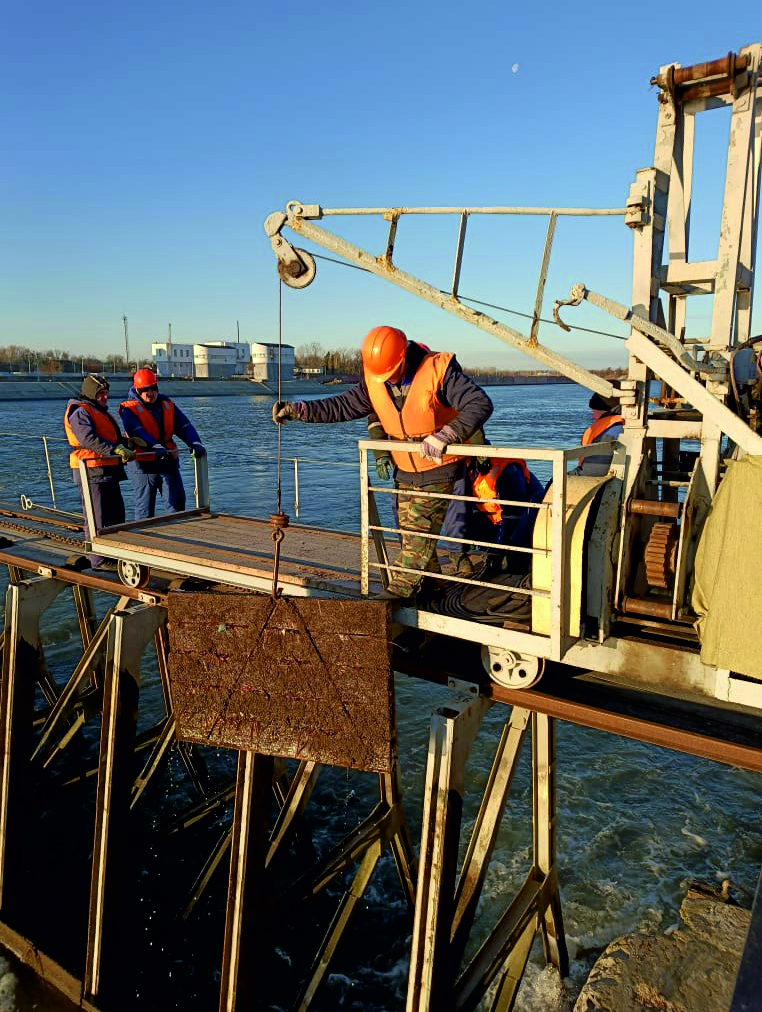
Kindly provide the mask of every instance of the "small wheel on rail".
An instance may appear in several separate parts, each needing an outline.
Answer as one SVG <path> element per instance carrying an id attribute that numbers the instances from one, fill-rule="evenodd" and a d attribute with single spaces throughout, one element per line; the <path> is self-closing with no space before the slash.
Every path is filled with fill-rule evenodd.
<path id="1" fill-rule="evenodd" d="M 151 572 L 149 567 L 127 560 L 118 560 L 118 575 L 121 581 L 124 585 L 133 589 L 142 589 L 147 585 L 150 579 Z"/>

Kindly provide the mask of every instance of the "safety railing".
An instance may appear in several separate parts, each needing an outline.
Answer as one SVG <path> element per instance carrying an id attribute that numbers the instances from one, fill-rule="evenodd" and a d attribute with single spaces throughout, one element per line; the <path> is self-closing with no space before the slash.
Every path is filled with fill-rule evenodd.
<path id="1" fill-rule="evenodd" d="M 568 547 L 565 536 L 568 499 L 567 494 L 568 469 L 580 460 L 613 449 L 614 443 L 596 443 L 589 446 L 564 449 L 462 445 L 452 445 L 447 448 L 445 457 L 471 458 L 481 456 L 497 459 L 521 459 L 529 462 L 544 461 L 550 464 L 552 476 L 544 501 L 534 502 L 494 499 L 493 503 L 534 509 L 544 515 L 550 531 L 549 547 L 543 548 L 504 545 L 415 531 L 416 537 L 463 546 L 476 545 L 487 549 L 549 557 L 551 570 L 549 590 L 511 586 L 511 592 L 548 600 L 550 614 L 549 635 L 519 634 L 522 649 L 530 648 L 536 656 L 559 660 L 574 639 L 567 634 L 569 613 Z M 403 496 L 409 495 L 475 503 L 482 501 L 474 496 L 427 492 L 423 489 L 388 487 L 371 484 L 369 473 L 369 453 L 375 450 L 389 452 L 389 441 L 360 440 L 358 444 L 360 460 L 361 562 L 361 593 L 369 594 L 371 570 L 380 572 L 385 587 L 391 574 L 420 572 L 389 563 L 385 535 L 401 535 L 406 532 L 400 527 L 381 524 L 375 495 Z M 506 585 L 450 573 L 434 573 L 436 580 L 505 591 Z M 420 442 L 394 442 L 394 450 L 418 454 L 421 448 Z M 370 542 L 375 548 L 377 562 L 370 559 Z"/>
<path id="2" fill-rule="evenodd" d="M 65 512 L 57 509 L 56 494 L 50 458 L 49 447 L 49 442 L 58 442 L 67 443 L 68 441 L 63 437 L 54 437 L 38 434 L 23 433 L 0 431 L 0 437 L 11 437 L 17 439 L 40 441 L 43 449 L 52 504 L 53 509 L 59 512 Z M 32 503 L 28 497 L 21 495 L 22 503 L 24 507 L 37 505 L 39 504 Z"/>
<path id="3" fill-rule="evenodd" d="M 208 474 L 208 459 L 206 454 L 201 457 L 193 456 L 194 474 L 194 497 L 196 510 L 210 508 L 210 498 Z M 93 538 L 103 531 L 96 526 L 91 490 L 87 474 L 88 468 L 85 460 L 79 460 L 79 475 L 82 492 L 82 498 L 88 530 Z M 145 459 L 154 460 L 154 454 L 143 454 L 137 453 L 135 460 Z M 105 529 L 107 531 L 114 531 L 134 524 L 129 523 Z M 149 523 L 153 520 L 158 520 L 166 519 L 166 514 L 139 522 L 144 523 Z M 114 456 L 107 459 L 116 463 L 122 463 L 121 458 Z M 179 513 L 172 516 L 180 516 Z"/>

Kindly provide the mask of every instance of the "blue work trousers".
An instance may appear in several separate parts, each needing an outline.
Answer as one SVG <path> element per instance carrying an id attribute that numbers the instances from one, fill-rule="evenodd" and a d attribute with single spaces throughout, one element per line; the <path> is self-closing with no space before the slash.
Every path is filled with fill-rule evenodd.
<path id="1" fill-rule="evenodd" d="M 134 517 L 135 521 L 154 517 L 157 493 L 161 493 L 168 513 L 178 512 L 185 509 L 186 497 L 182 478 L 177 464 L 173 461 L 167 465 L 165 473 L 147 473 L 137 464 L 128 465 L 128 470 L 134 493 Z"/>

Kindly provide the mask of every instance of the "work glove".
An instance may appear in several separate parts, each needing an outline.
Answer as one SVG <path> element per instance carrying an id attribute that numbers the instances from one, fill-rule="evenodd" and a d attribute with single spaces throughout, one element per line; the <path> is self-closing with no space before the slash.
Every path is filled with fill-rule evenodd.
<path id="1" fill-rule="evenodd" d="M 436 433 L 425 438 L 422 442 L 420 456 L 424 459 L 432 460 L 438 463 L 442 462 L 443 454 L 448 445 L 458 442 L 458 436 L 450 426 L 446 425 Z"/>
<path id="2" fill-rule="evenodd" d="M 136 456 L 135 452 L 127 446 L 122 444 L 120 444 L 114 447 L 114 453 L 120 460 L 123 464 L 135 460 Z"/>
<path id="3" fill-rule="evenodd" d="M 375 460 L 375 468 L 379 479 L 385 481 L 390 479 L 392 475 L 394 466 L 390 453 L 380 453 Z"/>
<path id="4" fill-rule="evenodd" d="M 206 456 L 206 452 L 205 448 L 201 443 L 197 442 L 193 442 L 191 446 L 191 456 L 195 458 L 201 458 Z"/>
<path id="5" fill-rule="evenodd" d="M 474 458 L 475 469 L 479 475 L 486 476 L 490 471 L 492 467 L 492 460 L 488 457 L 479 456 Z"/>
<path id="6" fill-rule="evenodd" d="M 129 437 L 126 444 L 129 449 L 139 451 L 147 449 L 148 443 L 140 437 Z"/>
<path id="7" fill-rule="evenodd" d="M 275 401 L 272 411 L 272 418 L 274 423 L 279 425 L 289 420 L 302 420 L 302 402 Z"/>
<path id="8" fill-rule="evenodd" d="M 155 455 L 157 461 L 165 459 L 168 455 L 167 449 L 161 444 L 157 443 L 152 446 L 151 450 Z"/>

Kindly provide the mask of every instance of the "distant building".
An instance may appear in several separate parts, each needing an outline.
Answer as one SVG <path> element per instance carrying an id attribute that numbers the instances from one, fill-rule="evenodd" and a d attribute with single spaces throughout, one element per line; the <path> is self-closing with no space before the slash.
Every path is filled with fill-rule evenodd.
<path id="1" fill-rule="evenodd" d="M 247 376 L 247 367 L 250 361 L 250 347 L 248 343 L 242 343 L 219 341 L 214 341 L 194 345 L 193 349 L 194 353 L 193 357 L 196 377 L 213 379 L 230 378 L 234 376 Z"/>
<path id="2" fill-rule="evenodd" d="M 156 367 L 157 376 L 168 378 L 173 377 L 186 378 L 193 378 L 194 374 L 193 356 L 194 346 L 189 344 L 161 342 L 151 344 L 151 354 Z"/>
<path id="3" fill-rule="evenodd" d="M 152 344 L 152 356 L 155 363 L 157 374 L 164 377 L 221 379 L 236 376 L 246 376 L 251 358 L 250 345 L 244 342 L 211 341 L 202 343 L 188 344 L 157 342 Z"/>
<path id="4" fill-rule="evenodd" d="M 293 346 L 285 344 L 281 345 L 274 343 L 251 343 L 251 366 L 249 374 L 253 379 L 266 382 L 277 382 L 278 376 L 279 348 L 280 349 L 281 373 L 281 379 L 292 379 L 294 375 L 295 351 Z"/>

